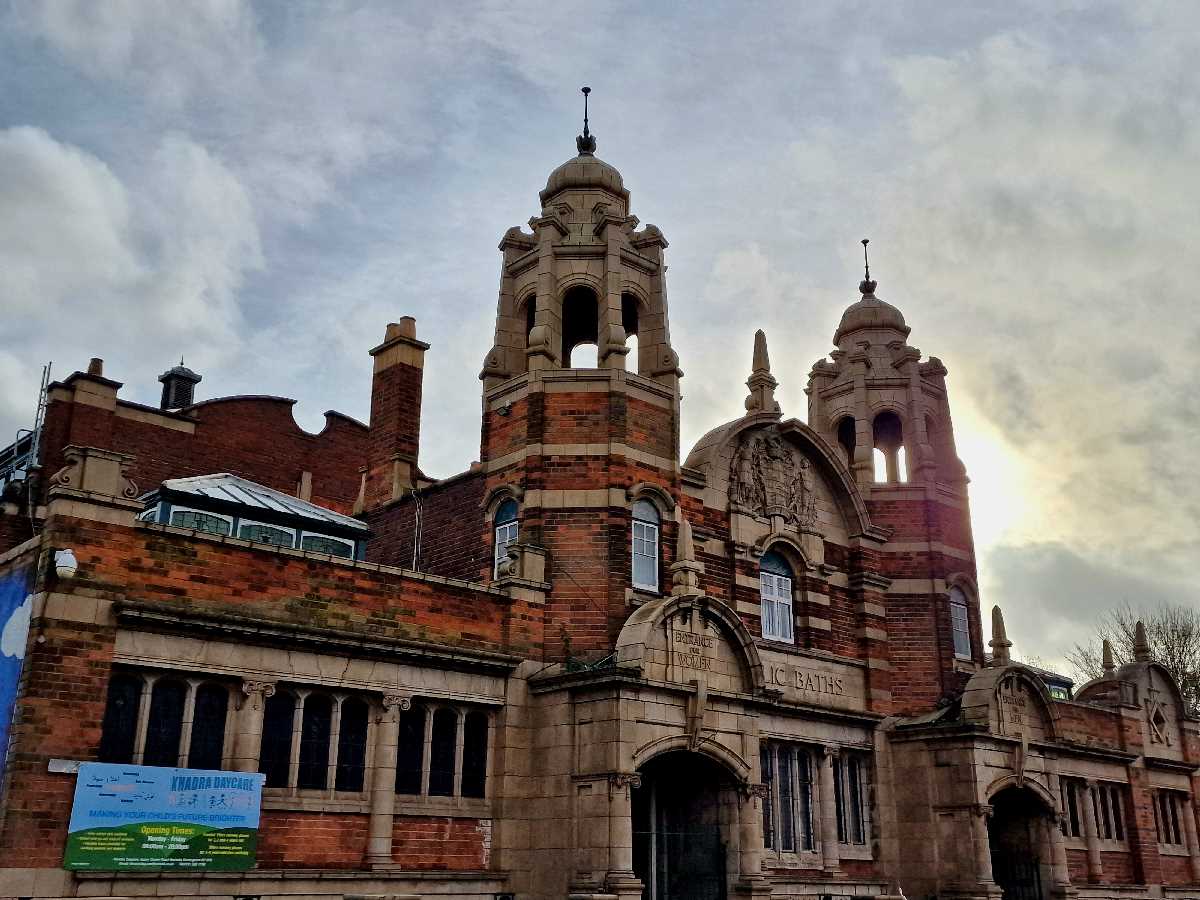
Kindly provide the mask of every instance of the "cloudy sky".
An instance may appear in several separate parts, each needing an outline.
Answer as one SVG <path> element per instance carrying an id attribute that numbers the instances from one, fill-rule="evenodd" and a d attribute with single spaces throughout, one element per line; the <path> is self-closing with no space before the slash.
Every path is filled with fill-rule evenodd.
<path id="1" fill-rule="evenodd" d="M 479 370 L 491 338 L 502 232 L 534 215 L 546 173 L 574 152 L 581 84 L 591 84 L 599 155 L 622 170 L 637 215 L 669 236 L 673 338 L 684 370 L 684 449 L 709 427 L 740 414 L 754 328 L 766 328 L 785 413 L 804 417 L 806 372 L 827 349 L 842 309 L 858 295 L 860 238 L 869 235 L 880 296 L 900 306 L 913 328 L 911 343 L 947 363 L 958 444 L 969 469 L 985 604 L 1003 603 L 1017 652 L 1053 663 L 1103 610 L 1117 603 L 1199 602 L 1200 486 L 1193 457 L 1200 426 L 1200 305 L 1196 301 L 1200 139 L 1200 9 L 1192 2 L 881 2 L 720 4 L 251 2 L 235 0 L 0 0 L 0 435 L 30 423 L 42 363 L 62 377 L 99 355 L 130 399 L 156 403 L 158 374 L 181 357 L 204 375 L 200 397 L 250 391 L 297 397 L 300 424 L 316 429 L 328 408 L 367 418 L 370 358 L 388 320 L 415 314 L 428 353 L 422 467 L 440 477 L 463 469 L 477 454 Z"/>

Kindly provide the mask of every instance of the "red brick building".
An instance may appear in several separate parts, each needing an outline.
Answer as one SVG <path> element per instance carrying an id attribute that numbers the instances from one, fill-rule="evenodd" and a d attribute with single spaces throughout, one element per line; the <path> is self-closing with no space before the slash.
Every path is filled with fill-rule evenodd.
<path id="1" fill-rule="evenodd" d="M 714 428 L 684 457 L 679 449 L 680 358 L 670 340 L 662 231 L 632 215 L 622 177 L 583 135 L 577 155 L 551 173 L 529 226 L 505 233 L 494 345 L 483 357 L 480 463 L 439 482 L 419 469 L 422 371 L 426 350 L 410 318 L 389 326 L 373 357 L 369 424 L 331 412 L 319 435 L 298 428 L 286 398 L 246 396 L 192 402 L 198 375 L 180 367 L 165 373 L 161 409 L 126 402 L 98 360 L 50 388 L 38 438 L 9 449 L 0 519 L 0 585 L 18 586 L 29 635 L 5 628 L 6 651 L 19 665 L 0 819 L 0 896 L 334 897 L 707 898 L 906 895 L 910 897 L 1200 897 L 1195 796 L 1200 734 L 1169 675 L 1139 646 L 1138 660 L 1078 689 L 1011 660 L 998 613 L 985 655 L 965 473 L 955 451 L 945 366 L 908 344 L 910 327 L 867 278 L 809 379 L 806 422 L 779 409 L 764 335 L 755 338 L 744 417 Z M 264 774 L 256 869 L 243 872 L 67 872 L 61 867 L 78 763 L 96 761 Z M 594 344 L 596 367 L 572 368 L 572 353 Z"/>

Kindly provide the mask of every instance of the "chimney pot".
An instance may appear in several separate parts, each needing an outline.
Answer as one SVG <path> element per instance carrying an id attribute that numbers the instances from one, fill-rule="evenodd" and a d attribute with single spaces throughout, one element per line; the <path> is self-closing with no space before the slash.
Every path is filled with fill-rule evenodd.
<path id="1" fill-rule="evenodd" d="M 416 339 L 416 319 L 410 316 L 406 316 L 401 318 L 398 322 L 388 324 L 385 334 L 385 341 L 390 341 L 400 337 Z"/>
<path id="2" fill-rule="evenodd" d="M 103 358 L 91 358 L 87 370 L 87 374 L 98 376 L 103 376 Z"/>

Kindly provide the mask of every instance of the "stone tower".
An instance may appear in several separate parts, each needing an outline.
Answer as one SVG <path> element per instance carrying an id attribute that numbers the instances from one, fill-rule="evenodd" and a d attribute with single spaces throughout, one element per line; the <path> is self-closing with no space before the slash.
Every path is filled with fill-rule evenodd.
<path id="1" fill-rule="evenodd" d="M 867 565 L 892 579 L 887 598 L 888 630 L 896 710 L 920 709 L 961 688 L 973 662 L 983 662 L 973 537 L 971 531 L 965 470 L 956 453 L 946 386 L 946 369 L 936 356 L 922 362 L 920 351 L 907 342 L 911 330 L 899 309 L 875 296 L 876 284 L 867 268 L 858 300 L 845 310 L 834 336 L 835 351 L 813 365 L 808 381 L 809 425 L 845 458 L 875 524 L 892 531 L 876 565 Z M 965 599 L 971 638 L 969 654 L 954 648 L 955 604 L 961 609 Z"/>
<path id="2" fill-rule="evenodd" d="M 679 368 L 668 330 L 663 234 L 655 225 L 638 228 L 620 172 L 595 156 L 596 142 L 585 121 L 584 134 L 577 137 L 577 155 L 552 171 L 540 196 L 540 212 L 529 220 L 529 231 L 511 227 L 498 245 L 503 255 L 494 344 L 484 360 L 481 463 L 486 474 L 485 525 L 493 552 L 492 581 L 514 580 L 546 602 L 544 645 L 548 658 L 606 655 L 630 609 L 630 521 L 635 502 L 647 499 L 656 510 L 663 539 L 672 535 L 679 474 Z M 513 535 L 498 525 L 516 515 L 516 544 L 497 555 L 495 547 Z M 595 345 L 595 359 L 580 363 L 584 345 Z"/>

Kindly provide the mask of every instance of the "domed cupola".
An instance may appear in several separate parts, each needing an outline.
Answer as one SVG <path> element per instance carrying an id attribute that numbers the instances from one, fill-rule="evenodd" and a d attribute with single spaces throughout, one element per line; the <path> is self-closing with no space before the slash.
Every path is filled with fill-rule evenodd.
<path id="1" fill-rule="evenodd" d="M 911 330 L 899 309 L 875 297 L 876 282 L 870 279 L 869 274 L 859 285 L 861 298 L 846 309 L 842 317 L 834 337 L 834 343 L 840 346 L 844 337 L 860 331 L 869 331 L 891 330 L 898 332 L 906 339 Z"/>
<path id="2" fill-rule="evenodd" d="M 544 207 L 557 194 L 566 190 L 602 190 L 620 197 L 624 203 L 628 203 L 629 193 L 624 186 L 622 177 L 618 169 L 594 156 L 597 144 L 596 139 L 589 130 L 586 105 L 590 87 L 582 89 L 585 97 L 584 131 L 576 139 L 578 155 L 562 164 L 552 171 L 539 197 Z"/>

